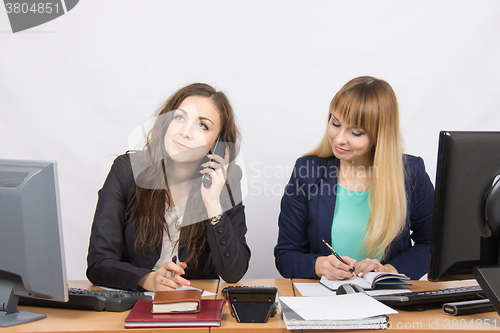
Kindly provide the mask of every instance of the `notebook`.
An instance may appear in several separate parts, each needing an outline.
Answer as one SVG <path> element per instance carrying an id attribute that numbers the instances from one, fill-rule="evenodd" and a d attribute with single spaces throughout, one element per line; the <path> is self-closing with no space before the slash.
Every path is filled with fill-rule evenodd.
<path id="1" fill-rule="evenodd" d="M 152 314 L 152 300 L 139 300 L 132 309 L 125 320 L 125 328 L 165 327 L 209 327 L 220 326 L 221 315 L 223 307 L 225 303 L 225 299 L 201 299 L 200 311 L 196 313 L 166 313 Z"/>
<path id="2" fill-rule="evenodd" d="M 343 284 L 349 283 L 356 284 L 366 290 L 371 290 L 378 286 L 385 285 L 383 286 L 392 285 L 410 285 L 412 284 L 406 281 L 411 279 L 404 274 L 400 274 L 384 272 L 368 272 L 362 277 L 352 277 L 348 279 L 342 280 L 328 280 L 324 275 L 319 282 L 326 287 L 332 290 L 336 290 Z"/>
<path id="3" fill-rule="evenodd" d="M 201 290 L 194 289 L 192 290 L 186 290 L 164 291 L 157 291 L 154 296 L 152 303 L 152 313 L 166 313 L 181 312 L 185 313 L 192 312 L 194 313 L 199 312 L 202 292 Z"/>
<path id="4" fill-rule="evenodd" d="M 353 329 L 379 329 L 388 328 L 389 322 L 388 314 L 395 314 L 397 312 L 363 293 L 324 297 L 279 297 L 283 319 L 288 330 L 321 329 L 340 330 Z"/>

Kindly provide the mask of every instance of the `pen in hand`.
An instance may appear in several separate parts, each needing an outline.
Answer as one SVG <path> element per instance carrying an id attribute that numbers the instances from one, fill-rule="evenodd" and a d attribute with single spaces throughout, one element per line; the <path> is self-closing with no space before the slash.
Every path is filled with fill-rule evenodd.
<path id="1" fill-rule="evenodd" d="M 172 261 L 175 265 L 177 261 L 177 257 L 175 256 L 173 256 Z M 175 277 L 175 273 L 173 270 L 171 273 L 171 278 L 174 278 Z"/>
<path id="2" fill-rule="evenodd" d="M 324 239 L 322 239 L 323 243 L 327 246 L 334 256 L 342 263 L 348 265 L 337 253 Z M 350 268 L 349 271 L 355 277 L 354 268 Z"/>

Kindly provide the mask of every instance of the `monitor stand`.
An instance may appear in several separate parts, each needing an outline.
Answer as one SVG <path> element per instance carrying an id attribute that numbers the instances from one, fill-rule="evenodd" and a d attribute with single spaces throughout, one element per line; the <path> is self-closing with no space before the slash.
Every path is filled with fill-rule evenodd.
<path id="1" fill-rule="evenodd" d="M 490 301 L 493 305 L 496 311 L 500 314 L 500 267 L 474 267 L 473 272 L 474 276 L 484 292 Z"/>
<path id="2" fill-rule="evenodd" d="M 27 323 L 46 318 L 46 315 L 17 309 L 17 305 L 19 300 L 19 296 L 14 295 L 12 283 L 5 281 L 0 280 L 0 327 L 8 327 L 21 324 Z"/>

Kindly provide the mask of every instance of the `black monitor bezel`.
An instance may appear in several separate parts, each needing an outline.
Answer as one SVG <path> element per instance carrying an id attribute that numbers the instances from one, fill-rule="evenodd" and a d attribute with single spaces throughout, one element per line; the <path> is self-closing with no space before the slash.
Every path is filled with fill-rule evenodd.
<path id="1" fill-rule="evenodd" d="M 489 181 L 493 182 L 495 170 L 500 174 L 500 132 L 446 131 L 441 131 L 439 137 L 438 157 L 435 187 L 435 192 L 428 275 L 429 281 L 439 281 L 469 279 L 473 279 L 472 269 L 477 266 L 483 266 L 498 265 L 499 249 L 498 237 L 491 234 L 484 224 L 484 213 L 481 208 L 485 201 Z M 480 243 L 480 249 L 471 249 L 479 253 L 479 260 L 460 260 L 461 247 L 465 248 L 475 240 Z M 461 219 L 452 217 L 460 212 L 466 212 Z M 449 261 L 451 256 L 451 261 L 458 260 L 449 266 L 443 261 Z M 469 176 L 473 177 L 474 183 L 469 182 Z M 458 208 L 464 211 L 451 211 Z M 467 193 L 471 188 L 474 193 Z M 453 252 L 452 247 L 459 250 Z M 459 232 L 464 234 L 456 237 Z M 472 170 L 466 169 L 472 165 Z M 471 231 L 467 234 L 464 230 Z M 483 254 L 488 252 L 488 257 Z"/>

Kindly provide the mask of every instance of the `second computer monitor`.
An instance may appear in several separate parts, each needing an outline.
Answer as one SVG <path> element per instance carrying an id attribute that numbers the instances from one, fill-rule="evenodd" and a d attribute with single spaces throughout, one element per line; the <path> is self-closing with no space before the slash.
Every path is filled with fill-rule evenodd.
<path id="1" fill-rule="evenodd" d="M 0 160 L 0 327 L 6 327 L 34 321 L 46 317 L 44 315 L 31 312 L 17 310 L 19 296 L 64 301 L 68 300 L 64 254 L 62 227 L 61 225 L 56 162 L 47 162 Z"/>
<path id="2" fill-rule="evenodd" d="M 499 256 L 499 240 L 493 225 L 498 216 L 500 185 L 500 150 L 500 132 L 458 132 L 442 131 L 440 135 L 436 177 L 433 219 L 428 276 L 430 281 L 473 278 L 472 272 L 474 267 L 498 265 Z M 491 191 L 495 188 L 497 192 Z"/>

